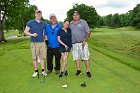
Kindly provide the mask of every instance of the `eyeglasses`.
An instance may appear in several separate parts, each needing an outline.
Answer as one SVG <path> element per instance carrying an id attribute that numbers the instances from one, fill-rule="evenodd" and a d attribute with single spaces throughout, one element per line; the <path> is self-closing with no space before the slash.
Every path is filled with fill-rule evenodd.
<path id="1" fill-rule="evenodd" d="M 52 34 L 54 34 L 54 28 L 52 31 Z"/>

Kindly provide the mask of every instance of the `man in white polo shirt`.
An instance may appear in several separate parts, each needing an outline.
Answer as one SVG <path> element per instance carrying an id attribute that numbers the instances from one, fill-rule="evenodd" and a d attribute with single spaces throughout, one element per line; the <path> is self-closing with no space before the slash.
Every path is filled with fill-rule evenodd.
<path id="1" fill-rule="evenodd" d="M 75 62 L 77 67 L 77 71 L 76 76 L 80 76 L 81 72 L 80 67 L 80 57 L 82 57 L 82 60 L 85 62 L 86 72 L 87 77 L 91 77 L 90 68 L 90 64 L 89 59 L 90 55 L 89 53 L 87 41 L 90 35 L 90 29 L 86 21 L 82 19 L 80 19 L 80 15 L 76 10 L 73 14 L 73 20 L 70 24 L 70 28 L 72 32 L 72 43 L 73 43 L 72 45 L 73 49 L 72 47 L 72 52 L 73 58 Z"/>

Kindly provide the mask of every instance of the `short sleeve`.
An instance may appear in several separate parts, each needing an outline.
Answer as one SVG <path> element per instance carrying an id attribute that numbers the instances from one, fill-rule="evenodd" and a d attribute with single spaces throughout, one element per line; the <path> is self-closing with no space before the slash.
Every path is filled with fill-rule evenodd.
<path id="1" fill-rule="evenodd" d="M 47 25 L 45 28 L 44 34 L 47 35 L 48 35 L 47 30 Z"/>
<path id="2" fill-rule="evenodd" d="M 59 24 L 59 30 L 64 26 L 60 24 Z"/>
<path id="3" fill-rule="evenodd" d="M 60 31 L 62 30 L 60 30 L 57 32 L 57 36 L 60 36 Z"/>
<path id="4" fill-rule="evenodd" d="M 85 32 L 90 32 L 90 29 L 88 24 L 85 20 L 84 22 L 84 26 Z"/>
<path id="5" fill-rule="evenodd" d="M 74 21 L 71 21 L 69 27 L 71 31 L 72 29 L 72 22 Z"/>
<path id="6" fill-rule="evenodd" d="M 30 28 L 31 28 L 31 21 L 29 21 L 26 26 Z"/>
<path id="7" fill-rule="evenodd" d="M 44 21 L 44 29 L 45 29 L 47 25 Z"/>

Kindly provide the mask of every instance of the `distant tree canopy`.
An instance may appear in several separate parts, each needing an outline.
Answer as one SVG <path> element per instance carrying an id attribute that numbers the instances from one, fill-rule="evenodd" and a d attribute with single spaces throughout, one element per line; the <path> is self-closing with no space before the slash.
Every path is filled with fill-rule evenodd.
<path id="1" fill-rule="evenodd" d="M 86 4 L 79 4 L 81 5 L 77 4 L 74 4 L 72 9 L 70 9 L 67 13 L 67 17 L 70 21 L 71 20 L 73 19 L 72 16 L 74 12 L 74 11 L 78 11 L 79 12 L 82 19 L 86 20 L 91 28 L 93 28 L 97 26 L 98 26 L 99 15 L 97 13 L 94 7 L 85 5 Z"/>
<path id="2" fill-rule="evenodd" d="M 27 6 L 22 8 L 22 9 L 17 12 L 17 14 L 12 14 L 7 18 L 9 19 L 5 20 L 5 29 L 8 29 L 6 30 L 11 29 L 17 29 L 22 32 L 23 31 L 25 27 L 27 22 L 32 19 L 35 18 L 35 10 L 38 8 L 34 5 L 27 5 Z"/>
<path id="3" fill-rule="evenodd" d="M 139 28 L 140 28 L 140 4 L 139 4 L 133 9 L 132 13 L 131 18 L 132 16 L 132 26 Z"/>
<path id="4" fill-rule="evenodd" d="M 113 15 L 111 14 L 108 15 L 103 17 L 100 17 L 101 23 L 100 21 L 100 26 L 108 26 L 114 28 L 121 27 L 132 26 L 138 28 L 140 28 L 140 4 L 139 4 L 132 10 L 131 10 L 124 14 L 119 14 L 117 13 Z"/>
<path id="5" fill-rule="evenodd" d="M 99 27 L 104 26 L 108 26 L 114 28 L 122 27 L 131 26 L 138 28 L 140 28 L 140 4 L 139 4 L 132 10 L 131 10 L 124 14 L 117 14 L 119 13 L 114 14 L 110 14 L 106 16 L 99 16 L 96 11 L 94 7 L 92 6 L 88 6 L 84 4 L 74 4 L 72 9 L 68 10 L 67 14 L 67 18 L 71 21 L 73 19 L 72 16 L 74 11 L 78 11 L 80 14 L 82 19 L 86 20 L 91 28 Z M 26 25 L 27 21 L 28 21 L 34 18 L 34 14 L 36 9 L 37 9 L 37 6 L 29 4 L 29 0 L 0 0 L 0 42 L 3 41 L 5 41 L 4 34 L 4 29 L 8 31 L 9 30 L 13 29 L 17 29 L 22 32 L 24 29 Z M 45 22 L 49 23 L 49 20 L 42 18 Z M 63 23 L 62 21 L 61 23 Z"/>
<path id="6" fill-rule="evenodd" d="M 37 7 L 35 5 L 31 5 L 29 4 L 29 0 L 0 0 L 0 42 L 3 41 L 5 41 L 4 34 L 4 29 L 8 30 L 11 29 L 18 29 L 19 31 L 23 31 L 23 30 L 25 27 L 27 21 L 34 18 L 35 9 L 36 11 Z"/>

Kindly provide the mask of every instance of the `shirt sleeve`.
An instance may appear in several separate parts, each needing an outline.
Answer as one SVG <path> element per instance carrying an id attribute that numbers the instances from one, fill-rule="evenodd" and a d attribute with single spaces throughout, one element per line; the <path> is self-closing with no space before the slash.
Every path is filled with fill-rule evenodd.
<path id="1" fill-rule="evenodd" d="M 60 24 L 59 24 L 59 30 L 64 26 Z"/>
<path id="2" fill-rule="evenodd" d="M 57 36 L 60 36 L 60 29 L 57 33 Z"/>
<path id="3" fill-rule="evenodd" d="M 44 32 L 44 33 L 47 37 L 48 34 L 47 31 L 47 27 L 46 25 Z"/>
<path id="4" fill-rule="evenodd" d="M 30 28 L 31 28 L 31 21 L 29 21 L 26 26 Z"/>
<path id="5" fill-rule="evenodd" d="M 44 21 L 44 29 L 45 29 L 47 25 Z"/>
<path id="6" fill-rule="evenodd" d="M 84 22 L 84 26 L 85 32 L 90 32 L 90 29 L 88 24 L 85 20 Z"/>

